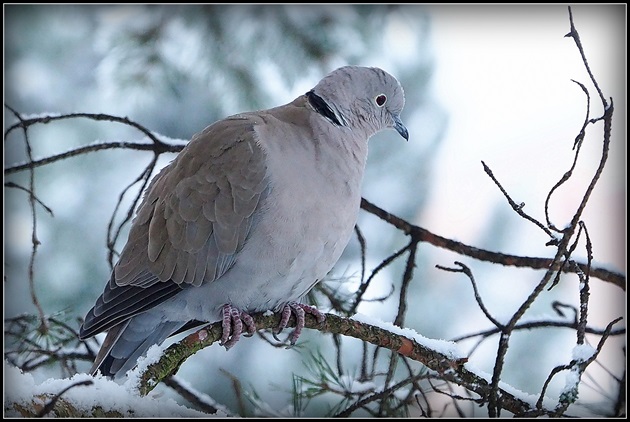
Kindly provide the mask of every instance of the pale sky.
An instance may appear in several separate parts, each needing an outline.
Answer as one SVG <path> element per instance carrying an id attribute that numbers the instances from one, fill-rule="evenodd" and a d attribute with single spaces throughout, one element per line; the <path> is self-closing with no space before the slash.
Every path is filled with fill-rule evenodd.
<path id="1" fill-rule="evenodd" d="M 563 37 L 570 29 L 566 6 L 465 7 L 466 12 L 456 11 L 451 7 L 436 7 L 433 13 L 433 35 L 437 65 L 432 79 L 436 95 L 449 112 L 448 130 L 435 170 L 440 176 L 442 186 L 433 192 L 434 206 L 429 207 L 435 214 L 423 216 L 423 223 L 439 233 L 470 241 L 481 231 L 485 230 L 484 225 L 464 224 L 475 214 L 487 213 L 489 204 L 498 200 L 507 203 L 482 169 L 482 159 L 516 201 L 526 203 L 525 211 L 541 219 L 546 193 L 568 168 L 573 156 L 571 148 L 585 116 L 585 94 L 571 79 L 584 83 L 592 92 L 592 117 L 599 116 L 602 108 L 584 69 L 573 39 Z M 608 263 L 623 269 L 626 257 L 618 242 L 608 242 L 607 237 L 619 235 L 619 227 L 611 224 L 611 217 L 619 223 L 625 220 L 621 207 L 625 200 L 618 197 L 625 192 L 625 122 L 625 69 L 625 37 L 621 39 L 619 13 L 599 7 L 578 6 L 573 8 L 575 22 L 591 67 L 605 95 L 615 99 L 615 123 L 608 167 L 585 214 L 600 256 L 606 256 Z M 581 161 L 587 163 L 575 173 L 583 182 L 561 190 L 552 213 L 558 226 L 568 222 L 601 156 L 601 124 L 589 130 L 594 134 L 583 147 Z M 465 204 L 466 212 L 462 213 L 462 208 L 451 204 Z M 566 210 L 561 203 L 567 201 Z"/>
<path id="2" fill-rule="evenodd" d="M 433 177 L 438 181 L 432 190 L 429 204 L 416 222 L 436 233 L 483 249 L 484 233 L 499 226 L 505 239 L 501 252 L 525 256 L 553 256 L 555 249 L 543 246 L 548 239 L 542 231 L 513 213 L 499 190 L 485 173 L 481 164 L 482 159 L 517 203 L 525 202 L 524 211 L 544 223 L 544 202 L 549 190 L 571 166 L 573 142 L 583 123 L 586 109 L 586 97 L 574 79 L 584 84 L 591 93 L 591 118 L 602 115 L 602 105 L 585 70 L 573 39 L 563 37 L 570 29 L 567 6 L 456 6 L 437 6 L 432 9 L 432 32 L 436 66 L 432 80 L 435 95 L 450 115 L 447 133 L 433 169 Z M 615 110 L 609 158 L 604 172 L 582 217 L 586 224 L 593 244 L 594 262 L 607 268 L 626 272 L 626 60 L 625 7 L 574 6 L 573 17 L 591 68 L 606 98 L 614 97 Z M 603 125 L 589 126 L 573 181 L 558 190 L 550 205 L 551 218 L 559 228 L 569 223 L 601 158 Z M 530 292 L 533 285 L 512 277 L 531 277 L 534 284 L 542 277 L 542 272 L 507 271 L 496 265 L 492 273 L 477 271 L 484 300 L 494 314 L 509 316 Z M 603 327 L 617 316 L 625 316 L 626 296 L 620 289 L 595 279 L 591 284 L 590 324 Z M 621 371 L 626 358 L 620 352 L 625 340 L 621 338 L 599 356 L 604 364 Z M 470 288 L 468 281 L 441 274 L 436 270 L 432 281 L 445 284 L 444 290 Z M 434 248 L 426 251 L 428 262 L 450 266 L 454 257 Z M 567 281 L 562 294 L 567 302 L 577 303 L 578 285 Z M 570 356 L 570 343 L 559 346 L 551 361 L 560 364 Z M 581 387 L 580 398 L 602 398 L 593 389 Z M 468 320 L 471 327 L 488 324 L 484 318 Z M 583 240 L 573 256 L 586 257 Z M 487 370 L 493 365 L 492 360 L 479 364 Z M 478 266 L 474 260 L 461 259 L 468 264 Z M 493 344 L 486 353 L 492 357 Z"/>

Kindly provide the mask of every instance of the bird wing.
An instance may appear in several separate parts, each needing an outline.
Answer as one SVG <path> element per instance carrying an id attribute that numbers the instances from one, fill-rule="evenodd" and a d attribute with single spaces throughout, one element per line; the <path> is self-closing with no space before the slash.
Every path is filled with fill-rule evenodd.
<path id="1" fill-rule="evenodd" d="M 255 120 L 246 115 L 238 115 L 215 123 L 196 135 L 177 157 L 152 180 L 131 227 L 128 239 L 105 290 L 87 316 L 81 330 L 81 337 L 85 338 L 106 330 L 139 313 L 156 306 L 188 286 L 198 286 L 218 279 L 232 266 L 254 223 L 254 214 L 268 185 L 266 159 L 254 131 Z"/>

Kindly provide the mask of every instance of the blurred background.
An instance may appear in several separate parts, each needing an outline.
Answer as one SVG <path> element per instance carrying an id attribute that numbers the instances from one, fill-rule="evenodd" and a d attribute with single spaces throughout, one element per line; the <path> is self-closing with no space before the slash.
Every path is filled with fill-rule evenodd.
<path id="1" fill-rule="evenodd" d="M 534 225 L 517 216 L 482 169 L 482 159 L 517 203 L 525 202 L 525 212 L 544 222 L 544 202 L 549 190 L 572 165 L 574 140 L 585 119 L 586 97 L 573 78 L 591 90 L 591 117 L 599 117 L 603 110 L 572 39 L 563 37 L 570 29 L 567 6 L 85 6 L 5 5 L 5 103 L 27 116 L 71 112 L 106 113 L 130 119 L 168 138 L 186 140 L 209 124 L 230 114 L 281 105 L 308 91 L 322 77 L 339 66 L 351 64 L 380 67 L 397 77 L 406 91 L 406 105 L 402 116 L 411 136 L 407 143 L 392 130 L 373 137 L 364 184 L 365 199 L 436 234 L 480 248 L 523 256 L 551 257 L 556 250 L 545 247 L 548 237 Z M 91 308 L 109 276 L 106 247 L 107 227 L 120 192 L 141 173 L 152 157 L 149 153 L 114 149 L 79 156 L 36 169 L 36 195 L 55 215 L 38 210 L 37 235 L 40 241 L 34 268 L 36 292 L 47 314 L 61 313 L 72 325 Z M 626 5 L 573 6 L 574 20 L 592 70 L 605 96 L 614 98 L 615 114 L 608 164 L 583 215 L 592 241 L 595 264 L 626 273 Z M 405 325 L 430 338 L 448 339 L 492 327 L 475 302 L 470 282 L 461 274 L 444 273 L 434 267 L 460 260 L 472 268 L 487 308 L 501 321 L 511 317 L 545 272 L 494 266 L 421 244 Z M 220 347 L 207 348 L 185 363 L 178 374 L 196 388 L 233 409 L 237 402 L 224 368 L 278 411 L 290 404 L 291 373 L 304 373 L 304 354 L 275 349 L 255 338 L 240 343 L 227 353 Z M 28 289 L 32 220 L 26 193 L 5 187 L 4 317 L 35 312 Z M 564 329 L 548 329 L 515 334 L 507 358 L 503 381 L 523 391 L 536 395 L 553 366 L 570 362 L 576 332 Z M 35 159 L 96 142 L 142 140 L 142 134 L 121 124 L 74 119 L 32 127 L 28 135 Z M 607 414 L 615 400 L 617 384 L 611 376 L 625 373 L 625 335 L 609 339 L 601 355 L 601 366 L 592 365 L 579 399 L 593 414 Z M 589 129 L 572 181 L 557 191 L 550 204 L 550 218 L 560 228 L 569 223 L 599 162 L 602 148 L 601 124 Z M 371 270 L 387 256 L 405 245 L 407 238 L 371 214 L 361 212 L 359 225 L 367 241 L 367 270 Z M 589 324 L 599 329 L 626 312 L 626 294 L 615 285 L 592 279 Z M 579 305 L 578 277 L 566 275 L 558 286 L 542 295 L 525 317 L 557 319 L 550 306 L 553 300 Z M 344 280 L 341 288 L 353 292 L 360 283 L 359 243 L 354 238 L 329 278 Z M 366 296 L 381 297 L 400 284 L 403 262 L 380 274 Z M 5 140 L 4 169 L 26 161 L 23 133 L 15 131 Z M 389 301 L 365 303 L 358 311 L 391 322 L 396 315 L 397 291 Z M 470 360 L 480 369 L 492 373 L 498 338 L 491 338 L 475 351 Z M 306 332 L 300 340 L 309 348 L 332 354 L 330 340 L 316 332 Z M 356 372 L 361 349 L 348 340 L 348 373 Z M 5 180 L 28 186 L 28 171 L 6 176 Z M 564 386 L 563 376 L 549 387 L 548 396 L 555 397 Z M 35 374 L 41 379 L 64 374 L 50 367 Z M 587 253 L 582 245 L 573 256 L 585 263 Z M 5 107 L 5 128 L 17 120 Z M 159 169 L 175 156 L 162 156 Z M 122 202 L 129 207 L 132 194 Z M 475 344 L 462 343 L 463 351 Z"/>

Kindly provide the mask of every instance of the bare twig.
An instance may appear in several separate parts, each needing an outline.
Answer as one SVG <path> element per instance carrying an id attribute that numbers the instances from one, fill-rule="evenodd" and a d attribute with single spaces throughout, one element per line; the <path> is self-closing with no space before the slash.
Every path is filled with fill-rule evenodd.
<path id="1" fill-rule="evenodd" d="M 100 143 L 79 147 L 60 154 L 55 155 L 39 160 L 33 160 L 31 156 L 27 163 L 10 166 L 5 169 L 5 174 L 11 174 L 53 163 L 57 161 L 95 151 L 110 149 L 130 149 L 142 151 L 152 151 L 157 155 L 167 152 L 179 152 L 183 148 L 184 144 L 169 144 L 160 140 L 159 136 L 138 123 L 127 118 L 107 114 L 77 113 L 72 113 L 60 115 L 49 115 L 27 119 L 22 119 L 9 105 L 4 105 L 15 114 L 19 121 L 8 128 L 5 132 L 5 139 L 15 129 L 21 128 L 25 131 L 31 126 L 38 124 L 45 124 L 56 121 L 78 118 L 85 118 L 97 121 L 106 121 L 120 123 L 133 127 L 148 137 L 151 143 L 129 142 L 112 142 Z"/>
<path id="2" fill-rule="evenodd" d="M 188 401 L 194 405 L 200 410 L 205 413 L 214 415 L 218 413 L 218 409 L 200 398 L 195 392 L 191 391 L 187 388 L 174 376 L 170 376 L 163 380 L 164 383 L 175 391 L 181 396 Z"/>
<path id="3" fill-rule="evenodd" d="M 599 165 L 585 192 L 577 209 L 568 226 L 561 231 L 563 235 L 560 241 L 551 267 L 533 291 L 514 314 L 508 323 L 504 332 L 500 339 L 493 373 L 491 389 L 489 397 L 489 416 L 496 417 L 500 415 L 501 403 L 499 396 L 499 382 L 504 364 L 505 356 L 507 352 L 511 333 L 514 327 L 526 311 L 537 298 L 553 276 L 552 268 L 558 265 L 565 267 L 570 256 L 569 249 L 569 244 L 577 227 L 584 209 L 590 197 L 593 190 L 599 179 L 607 160 L 610 141 L 610 133 L 613 109 L 612 103 L 608 106 L 593 78 L 589 68 L 580 42 L 578 33 L 574 26 L 570 7 L 569 9 L 571 28 L 570 35 L 574 38 L 586 67 L 600 95 L 604 108 L 604 130 L 602 154 Z M 578 155 L 576 151 L 576 160 Z"/>
<path id="4" fill-rule="evenodd" d="M 73 388 L 80 386 L 85 386 L 92 385 L 94 381 L 88 380 L 80 381 L 72 384 L 65 388 L 54 396 L 42 409 L 38 412 L 37 417 L 43 417 L 49 413 L 53 410 L 55 405 L 64 393 Z"/>
<path id="5" fill-rule="evenodd" d="M 559 270 L 561 265 L 550 258 L 523 257 L 484 250 L 437 235 L 423 228 L 416 226 L 368 201 L 363 197 L 361 204 L 362 208 L 387 222 L 420 242 L 425 242 L 437 247 L 443 248 L 482 261 L 491 262 L 507 266 L 512 266 L 522 268 Z M 606 269 L 594 267 L 591 271 L 591 276 L 613 284 L 621 288 L 625 291 L 626 287 L 626 278 L 623 274 Z M 562 271 L 569 273 L 573 272 L 574 268 L 562 268 Z M 584 271 L 587 264 L 578 263 L 579 267 Z"/>
<path id="6" fill-rule="evenodd" d="M 28 189 L 17 184 L 13 182 L 5 182 L 5 187 L 18 189 L 23 191 L 29 194 L 29 196 L 33 198 L 42 208 L 52 216 L 54 217 L 54 214 L 51 208 L 50 208 L 37 198 L 35 194 Z"/>
<path id="7" fill-rule="evenodd" d="M 407 293 L 409 285 L 413 277 L 413 272 L 415 265 L 415 257 L 418 242 L 412 241 L 405 249 L 409 248 L 409 253 L 406 264 L 405 271 L 403 275 L 399 297 L 398 311 L 393 324 L 400 327 L 404 326 L 405 315 L 407 308 Z M 390 357 L 388 369 L 384 385 L 390 385 L 390 384 L 394 377 L 399 358 L 396 354 L 392 353 Z M 379 416 L 383 416 L 387 405 L 387 401 L 383 400 L 380 403 L 377 415 Z"/>
<path id="8" fill-rule="evenodd" d="M 577 344 L 583 344 L 587 325 L 588 307 L 590 294 L 589 293 L 590 288 L 589 285 L 590 280 L 589 273 L 590 266 L 593 258 L 592 253 L 592 244 L 588 232 L 584 223 L 580 221 L 580 228 L 584 230 L 586 239 L 586 245 L 588 264 L 586 273 L 581 277 L 581 282 L 579 287 L 580 297 L 580 318 L 577 330 Z"/>
<path id="9" fill-rule="evenodd" d="M 586 116 L 583 125 L 575 139 L 573 147 L 575 151 L 574 157 L 570 169 L 565 172 L 561 178 L 550 190 L 547 195 L 544 206 L 545 216 L 548 226 L 553 230 L 557 232 L 563 232 L 564 230 L 556 227 L 551 221 L 549 215 L 549 203 L 554 192 L 563 184 L 570 179 L 577 164 L 577 163 L 583 140 L 586 134 L 585 130 L 588 124 L 590 105 L 590 94 L 584 85 L 576 81 L 572 81 L 578 84 L 586 95 L 587 100 L 586 111 Z"/>
<path id="10" fill-rule="evenodd" d="M 488 320 L 492 322 L 499 330 L 504 330 L 504 325 L 502 324 L 492 316 L 484 304 L 479 293 L 474 277 L 471 270 L 467 266 L 460 262 L 456 261 L 455 260 L 454 264 L 459 266 L 459 269 L 449 268 L 438 265 L 436 267 L 445 271 L 454 272 L 461 272 L 467 275 L 471 282 L 473 287 L 474 295 L 478 305 Z"/>
<path id="11" fill-rule="evenodd" d="M 27 190 L 29 194 L 29 202 L 30 206 L 32 227 L 31 236 L 31 240 L 32 246 L 28 269 L 29 288 L 31 299 L 39 314 L 40 320 L 40 324 L 39 331 L 44 334 L 48 331 L 48 325 L 43 308 L 40 303 L 35 290 L 34 268 L 36 255 L 40 242 L 37 236 L 37 216 L 36 205 L 38 201 L 35 194 L 35 177 L 34 168 L 29 168 L 29 186 Z M 33 161 L 32 151 L 26 125 L 22 127 L 25 141 L 26 151 L 29 162 Z M 21 115 L 13 108 L 6 106 L 15 116 L 21 122 L 23 122 Z"/>
<path id="12" fill-rule="evenodd" d="M 524 212 L 523 209 L 525 205 L 524 203 L 516 204 L 507 192 L 499 182 L 494 175 L 492 171 L 486 164 L 483 160 L 481 162 L 483 166 L 484 170 L 501 191 L 508 201 L 513 210 L 520 216 L 533 223 L 544 231 L 551 239 L 548 244 L 556 244 L 557 240 L 551 231 L 541 223 L 535 219 Z"/>
<path id="13" fill-rule="evenodd" d="M 5 139 L 13 130 L 20 128 L 24 129 L 35 124 L 45 124 L 56 121 L 68 119 L 81 118 L 85 118 L 97 121 L 105 121 L 121 123 L 135 128 L 146 135 L 154 144 L 166 148 L 168 145 L 159 140 L 154 133 L 150 131 L 143 126 L 125 117 L 120 117 L 112 115 L 100 113 L 95 114 L 91 113 L 67 113 L 69 114 L 55 115 L 49 115 L 27 119 L 19 119 L 19 122 L 12 125 L 7 128 L 4 135 Z M 11 107 L 5 104 L 6 107 L 13 111 Z"/>
<path id="14" fill-rule="evenodd" d="M 5 174 L 11 174 L 20 172 L 28 169 L 32 169 L 46 165 L 75 156 L 98 151 L 112 149 L 129 149 L 139 151 L 149 151 L 158 153 L 169 152 L 180 152 L 184 145 L 175 145 L 163 144 L 165 147 L 158 147 L 154 144 L 138 142 L 107 142 L 79 147 L 66 152 L 54 155 L 30 162 L 11 166 L 5 169 Z"/>
<path id="15" fill-rule="evenodd" d="M 597 81 L 592 73 L 585 54 L 582 44 L 580 40 L 579 34 L 574 24 L 572 10 L 570 6 L 568 6 L 569 17 L 570 23 L 570 32 L 564 36 L 573 38 L 580 53 L 583 62 L 591 80 L 594 86 L 600 97 L 600 99 L 606 110 L 608 108 L 608 104 L 597 82 Z"/>
<path id="16" fill-rule="evenodd" d="M 234 375 L 224 369 L 219 369 L 223 374 L 230 379 L 237 401 L 237 407 L 238 409 L 237 414 L 242 417 L 247 417 L 246 410 L 243 394 L 243 391 L 240 380 Z"/>
<path id="17" fill-rule="evenodd" d="M 518 324 L 514 327 L 513 331 L 524 330 L 529 330 L 543 328 L 564 328 L 578 331 L 578 326 L 577 322 L 546 320 L 542 320 L 540 321 L 531 321 Z M 489 329 L 467 334 L 452 338 L 451 341 L 455 342 L 459 342 L 477 337 L 487 338 L 502 332 L 498 327 Z M 585 327 L 584 332 L 587 334 L 600 335 L 604 335 L 604 330 L 591 327 Z M 627 334 L 625 328 L 618 328 L 620 329 L 613 330 L 608 334 L 611 336 L 619 336 Z"/>
<path id="18" fill-rule="evenodd" d="M 426 374 L 422 373 L 415 376 L 407 378 L 394 385 L 379 392 L 373 394 L 366 398 L 355 403 L 351 406 L 345 409 L 341 412 L 333 416 L 336 417 L 348 417 L 355 411 L 366 406 L 370 403 L 377 401 L 383 402 L 383 399 L 389 396 L 402 387 L 406 386 L 408 384 L 418 380 L 426 376 Z"/>
<path id="19" fill-rule="evenodd" d="M 374 269 L 366 281 L 361 283 L 358 290 L 355 294 L 355 298 L 353 304 L 349 309 L 348 314 L 351 315 L 355 313 L 360 303 L 364 301 L 363 297 L 367 289 L 374 278 L 380 271 L 389 265 L 406 251 L 410 249 L 414 243 L 413 241 L 407 245 L 403 248 L 386 258 Z"/>
<path id="20" fill-rule="evenodd" d="M 133 213 L 141 199 L 142 195 L 150 181 L 150 177 L 154 170 L 160 154 L 155 153 L 151 161 L 139 176 L 125 188 L 119 196 L 113 213 L 109 221 L 107 231 L 108 235 L 107 239 L 108 261 L 111 270 L 114 265 L 115 245 L 125 224 L 127 224 L 133 218 Z M 143 181 L 132 203 L 129 207 L 123 220 L 117 227 L 116 229 L 112 234 L 115 217 L 126 193 L 132 186 L 141 181 Z"/>
<path id="21" fill-rule="evenodd" d="M 360 278 L 362 286 L 365 279 L 366 267 L 366 256 L 367 244 L 365 238 L 362 233 L 362 232 L 357 224 L 354 229 L 360 246 L 361 254 L 361 278 Z"/>
<path id="22" fill-rule="evenodd" d="M 535 407 L 542 413 L 533 412 L 526 414 L 531 416 L 535 415 L 546 414 L 546 412 L 542 410 L 542 403 L 547 387 L 555 375 L 564 370 L 571 370 L 574 368 L 578 371 L 578 375 L 580 378 L 588 365 L 595 361 L 601 351 L 605 342 L 609 336 L 613 326 L 623 318 L 620 317 L 610 322 L 607 326 L 598 344 L 595 352 L 591 357 L 586 360 L 572 360 L 568 365 L 560 365 L 554 368 L 544 383 L 541 393 Z M 571 402 L 565 401 L 564 403 L 560 403 L 553 413 L 553 416 L 561 416 Z"/>

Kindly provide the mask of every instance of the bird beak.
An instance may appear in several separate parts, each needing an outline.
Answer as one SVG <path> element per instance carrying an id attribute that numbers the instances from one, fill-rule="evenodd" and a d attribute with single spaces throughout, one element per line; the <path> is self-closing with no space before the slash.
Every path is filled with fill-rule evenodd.
<path id="1" fill-rule="evenodd" d="M 408 131 L 407 129 L 402 122 L 402 121 L 399 116 L 392 114 L 392 117 L 394 121 L 394 125 L 393 126 L 396 131 L 406 140 L 408 141 L 409 137 Z"/>

